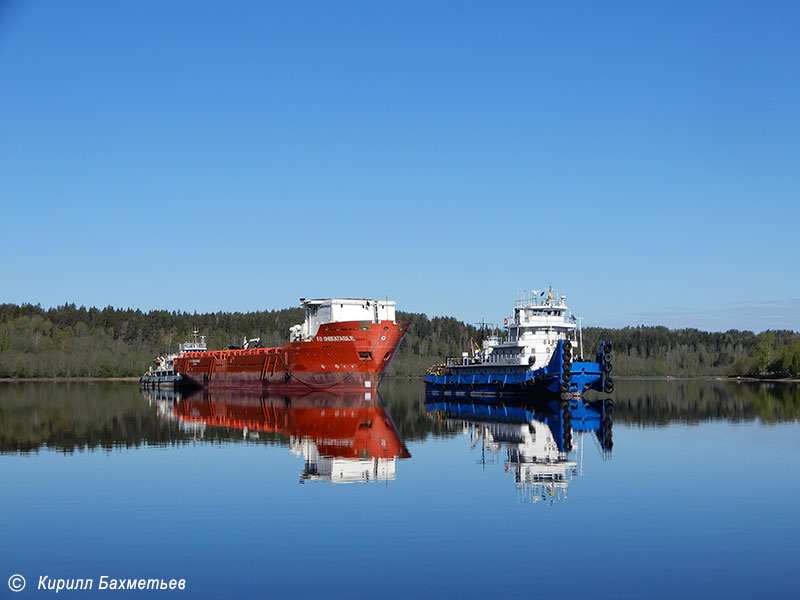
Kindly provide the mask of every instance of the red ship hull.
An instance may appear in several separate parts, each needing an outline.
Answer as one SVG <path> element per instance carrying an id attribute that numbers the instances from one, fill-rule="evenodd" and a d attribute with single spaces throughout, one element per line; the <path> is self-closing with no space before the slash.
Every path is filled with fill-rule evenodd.
<path id="1" fill-rule="evenodd" d="M 174 370 L 195 386 L 213 389 L 256 391 L 264 389 L 295 391 L 323 390 L 362 391 L 376 388 L 383 376 L 408 328 L 408 323 L 385 321 L 351 321 L 322 324 L 311 341 L 291 342 L 282 347 L 183 353 L 174 360 Z"/>

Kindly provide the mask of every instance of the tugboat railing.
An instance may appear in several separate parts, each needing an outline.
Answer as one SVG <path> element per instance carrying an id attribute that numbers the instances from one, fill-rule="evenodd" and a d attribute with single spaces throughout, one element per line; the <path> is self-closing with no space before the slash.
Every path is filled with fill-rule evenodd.
<path id="1" fill-rule="evenodd" d="M 482 364 L 484 362 L 478 357 L 446 357 L 446 366 L 465 366 Z"/>
<path id="2" fill-rule="evenodd" d="M 523 362 L 520 362 L 518 358 L 513 358 L 495 359 L 490 362 L 485 361 L 480 357 L 447 357 L 444 367 L 463 366 L 490 365 L 523 366 L 527 368 L 529 365 Z"/>

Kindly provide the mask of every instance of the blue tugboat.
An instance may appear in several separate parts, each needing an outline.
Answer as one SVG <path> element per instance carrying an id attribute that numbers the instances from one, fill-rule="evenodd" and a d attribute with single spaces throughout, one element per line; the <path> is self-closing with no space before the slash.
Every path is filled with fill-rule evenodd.
<path id="1" fill-rule="evenodd" d="M 593 390 L 603 393 L 612 393 L 614 388 L 612 373 L 612 342 L 602 340 L 593 361 L 583 359 L 582 335 L 562 295 L 557 297 L 551 288 L 548 292 L 533 291 L 525 293 L 516 301 L 511 318 L 504 319 L 505 337 L 488 337 L 479 348 L 474 342 L 470 352 L 463 353 L 461 357 L 447 358 L 445 363 L 432 366 L 425 377 L 428 395 L 472 397 L 489 396 L 533 396 L 544 398 L 580 399 L 586 391 Z"/>

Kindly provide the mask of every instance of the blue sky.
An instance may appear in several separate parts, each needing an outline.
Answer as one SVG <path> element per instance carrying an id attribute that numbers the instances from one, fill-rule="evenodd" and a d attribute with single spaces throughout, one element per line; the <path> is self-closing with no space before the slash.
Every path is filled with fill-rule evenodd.
<path id="1" fill-rule="evenodd" d="M 589 325 L 661 324 L 712 329 L 800 328 L 800 280 L 797 276 L 800 181 L 800 4 L 792 2 L 431 3 L 103 2 L 0 2 L 0 270 L 0 302 L 65 303 L 196 311 L 273 309 L 296 305 L 298 297 L 389 296 L 404 310 L 496 322 L 508 313 L 518 290 L 555 286 Z"/>

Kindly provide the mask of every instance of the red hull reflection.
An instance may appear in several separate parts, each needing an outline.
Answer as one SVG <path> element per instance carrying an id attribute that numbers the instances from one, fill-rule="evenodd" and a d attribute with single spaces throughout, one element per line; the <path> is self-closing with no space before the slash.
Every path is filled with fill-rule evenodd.
<path id="1" fill-rule="evenodd" d="M 307 467 L 301 479 L 322 479 L 336 481 L 361 481 L 375 479 L 394 479 L 396 458 L 409 458 L 410 454 L 376 393 L 347 393 L 313 392 L 302 395 L 244 395 L 234 392 L 201 391 L 190 397 L 177 400 L 174 405 L 175 416 L 182 422 L 254 432 L 276 433 L 288 438 L 291 451 L 305 457 Z"/>

